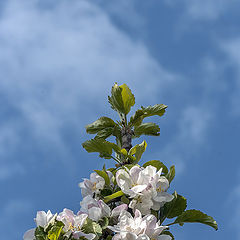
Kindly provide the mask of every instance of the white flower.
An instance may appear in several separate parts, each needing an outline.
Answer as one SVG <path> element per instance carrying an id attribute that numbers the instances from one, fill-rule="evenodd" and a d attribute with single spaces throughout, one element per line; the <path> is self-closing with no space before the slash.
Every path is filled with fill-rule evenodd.
<path id="1" fill-rule="evenodd" d="M 127 210 L 128 206 L 127 204 L 122 204 L 116 207 L 112 210 L 111 217 L 116 217 L 120 215 L 122 211 L 123 212 L 125 210 Z"/>
<path id="2" fill-rule="evenodd" d="M 35 240 L 35 228 L 31 229 L 25 232 L 25 233 L 23 237 L 24 240 Z"/>
<path id="3" fill-rule="evenodd" d="M 46 213 L 45 211 L 38 211 L 35 219 L 34 219 L 37 226 L 37 227 L 40 226 L 46 229 L 50 223 L 54 222 L 55 219 L 57 215 L 53 215 L 50 210 Z M 23 237 L 24 240 L 34 240 L 35 238 L 34 233 L 35 235 L 35 228 L 34 228 L 32 229 L 31 229 L 26 232 L 25 233 Z"/>
<path id="4" fill-rule="evenodd" d="M 90 240 L 95 238 L 95 234 L 86 234 L 81 231 L 81 229 L 85 222 L 88 216 L 87 214 L 83 214 L 75 215 L 72 211 L 68 209 L 64 209 L 57 217 L 57 220 L 63 222 L 65 226 L 64 225 L 63 231 L 67 233 L 64 234 L 68 237 L 72 234 L 72 235 L 75 239 L 79 239 L 80 236 L 82 236 Z"/>
<path id="5" fill-rule="evenodd" d="M 113 240 L 150 240 L 159 239 L 164 240 L 163 238 L 159 238 L 162 231 L 168 227 L 166 226 L 160 226 L 155 216 L 149 214 L 142 218 L 142 216 L 139 210 L 137 210 L 136 209 L 134 219 L 132 216 L 129 212 L 125 211 L 122 212 L 119 217 L 119 223 L 116 225 L 107 227 L 118 234 L 114 234 Z"/>
<path id="6" fill-rule="evenodd" d="M 97 196 L 104 187 L 105 183 L 105 182 L 104 178 L 99 175 L 95 172 L 94 172 L 90 174 L 90 179 L 84 179 L 84 181 L 78 184 L 81 189 L 81 193 L 83 197 L 83 198 L 89 195 L 96 198 Z M 110 179 L 110 183 L 111 182 L 113 175 L 110 171 L 107 171 L 107 173 Z"/>
<path id="7" fill-rule="evenodd" d="M 46 228 L 49 224 L 50 223 L 54 221 L 57 215 L 58 214 L 53 215 L 49 209 L 47 213 L 44 211 L 38 211 L 35 219 L 34 219 L 36 223 L 37 227 L 40 226 L 44 228 Z"/>
<path id="8" fill-rule="evenodd" d="M 150 213 L 150 209 L 158 210 L 167 202 L 172 201 L 174 197 L 170 194 L 166 192 L 169 187 L 169 183 L 165 176 L 161 176 L 162 170 L 161 168 L 158 172 L 154 166 L 148 166 L 145 168 L 141 168 L 137 166 L 133 166 L 130 170 L 126 170 L 120 169 L 116 174 L 116 180 L 118 185 L 124 193 L 128 195 L 134 199 L 130 203 L 129 207 L 134 210 L 139 209 L 141 213 L 145 215 Z"/>
<path id="9" fill-rule="evenodd" d="M 142 195 L 142 192 L 148 187 L 150 179 L 148 176 L 144 175 L 142 170 L 140 167 L 136 166 L 135 166 L 130 169 L 131 170 L 126 169 L 126 170 L 121 169 L 117 171 L 116 176 L 116 180 L 119 187 L 121 188 L 122 192 L 130 196 L 130 198 L 133 198 L 139 195 Z"/>
<path id="10" fill-rule="evenodd" d="M 152 197 L 152 191 L 143 190 L 145 191 L 141 192 L 144 194 L 136 197 L 132 200 L 131 201 L 129 205 L 129 208 L 132 208 L 135 213 L 136 208 L 137 209 L 144 215 L 149 214 L 151 213 L 150 209 L 151 209 L 154 203 L 153 204 Z"/>
<path id="11" fill-rule="evenodd" d="M 87 213 L 89 218 L 95 221 L 99 221 L 102 218 L 106 216 L 106 217 L 110 217 L 111 211 L 111 210 L 108 205 L 103 202 L 102 200 L 98 200 L 94 199 L 90 196 L 87 196 L 80 202 L 81 208 L 80 212 L 81 211 Z"/>
<path id="12" fill-rule="evenodd" d="M 95 194 L 99 194 L 101 189 L 103 189 L 105 184 L 105 180 L 95 172 L 94 172 L 90 174 L 90 179 L 84 179 L 84 181 L 78 184 L 81 189 L 82 196 L 84 197 L 89 196 L 87 195 L 93 196 L 94 192 Z"/>
<path id="13" fill-rule="evenodd" d="M 154 210 L 158 210 L 167 202 L 169 202 L 173 200 L 174 196 L 166 192 L 169 187 L 169 183 L 166 177 L 165 176 L 161 176 L 162 168 L 157 172 L 153 170 L 156 169 L 156 168 L 152 166 L 147 166 L 153 168 L 154 168 L 149 171 L 152 181 L 151 180 L 151 185 L 153 186 L 152 190 L 153 196 L 152 194 L 153 205 L 152 209 Z"/>

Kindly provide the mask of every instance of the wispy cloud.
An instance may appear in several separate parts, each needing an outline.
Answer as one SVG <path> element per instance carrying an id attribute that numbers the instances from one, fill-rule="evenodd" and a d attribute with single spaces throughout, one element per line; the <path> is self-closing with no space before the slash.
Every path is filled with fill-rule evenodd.
<path id="1" fill-rule="evenodd" d="M 175 164 L 178 172 L 178 176 L 185 171 L 185 166 L 189 160 L 193 160 L 197 152 L 198 154 L 201 148 L 202 150 L 203 144 L 206 144 L 207 132 L 210 126 L 214 116 L 211 112 L 211 109 L 207 109 L 204 105 L 190 105 L 184 109 L 182 113 L 180 113 L 176 134 L 174 134 L 173 139 L 170 139 L 170 142 L 164 146 L 163 150 L 160 151 L 159 156 L 167 162 L 171 164 Z"/>
<path id="2" fill-rule="evenodd" d="M 21 239 L 23 235 L 22 228 L 26 228 L 26 224 L 23 220 L 24 218 L 29 217 L 29 216 L 33 210 L 33 205 L 31 201 L 24 199 L 13 199 L 9 201 L 9 202 L 2 206 L 1 210 L 0 223 L 0 233 L 2 238 L 9 239 Z"/>
<path id="3" fill-rule="evenodd" d="M 128 28 L 131 28 L 133 31 L 142 27 L 145 25 L 145 19 L 139 13 L 137 9 L 139 2 L 135 0 L 130 1 L 126 0 L 122 0 L 117 2 L 113 1 L 97 0 L 98 1 L 94 1 L 100 6 L 103 7 L 104 11 L 109 14 L 110 17 L 114 17 L 118 22 L 123 23 L 122 25 Z"/>
<path id="4" fill-rule="evenodd" d="M 239 2 L 236 0 L 187 0 L 177 1 L 179 2 L 172 0 L 165 0 L 165 2 L 171 6 L 180 5 L 184 5 L 185 10 L 188 15 L 189 16 L 193 19 L 196 20 L 209 21 L 216 20 L 228 11 L 235 8 L 237 6 L 239 6 Z"/>
<path id="5" fill-rule="evenodd" d="M 220 45 L 221 50 L 225 53 L 227 57 L 226 61 L 228 62 L 228 67 L 233 70 L 232 71 L 235 75 L 230 83 L 232 85 L 231 90 L 231 103 L 232 107 L 231 108 L 232 112 L 235 116 L 239 116 L 240 114 L 239 102 L 240 102 L 240 52 L 240 37 L 239 37 L 227 40 L 221 42 Z"/>
<path id="6" fill-rule="evenodd" d="M 228 227 L 235 232 L 236 235 L 238 240 L 240 239 L 240 231 L 239 233 L 240 226 L 239 222 L 240 210 L 240 203 L 239 205 L 240 199 L 240 183 L 236 184 L 232 190 L 231 194 L 228 197 L 225 203 L 225 207 L 229 212 L 229 206 L 233 206 L 231 208 L 231 210 L 235 210 L 231 213 L 231 218 L 229 224 L 228 222 Z"/>
<path id="7" fill-rule="evenodd" d="M 39 6 L 40 1 L 24 1 L 9 0 L 4 7 L 0 20 L 0 70 L 1 74 L 0 89 L 1 102 L 8 107 L 8 114 L 0 117 L 1 126 L 0 130 L 1 154 L 5 155 L 5 163 L 10 161 L 8 151 L 9 147 L 15 149 L 15 153 L 28 144 L 36 148 L 36 144 L 43 142 L 54 147 L 60 151 L 62 156 L 72 158 L 63 138 L 62 129 L 69 125 L 77 130 L 86 119 L 86 114 L 90 114 L 89 107 L 94 105 L 94 109 L 104 109 L 99 100 L 105 99 L 110 87 L 114 81 L 125 82 L 135 89 L 138 94 L 138 99 L 146 99 L 150 94 L 152 99 L 156 98 L 160 91 L 158 85 L 162 87 L 175 79 L 175 76 L 164 69 L 152 58 L 147 49 L 142 43 L 134 41 L 116 27 L 102 9 L 88 1 L 74 1 L 69 2 L 64 0 L 58 1 L 50 7 Z M 15 171 L 17 165 L 13 162 L 9 166 L 8 177 L 11 176 L 10 171 Z M 8 149 L 3 146 L 8 139 Z M 18 163 L 19 169 L 21 169 L 21 163 Z M 5 170 L 9 165 L 5 164 Z M 3 125 L 7 122 L 8 126 Z"/>

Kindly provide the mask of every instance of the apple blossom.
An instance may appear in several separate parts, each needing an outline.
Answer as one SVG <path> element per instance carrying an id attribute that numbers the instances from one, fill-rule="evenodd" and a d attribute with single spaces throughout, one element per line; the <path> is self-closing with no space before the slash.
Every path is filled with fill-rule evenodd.
<path id="1" fill-rule="evenodd" d="M 108 228 L 115 232 L 117 233 L 113 236 L 113 240 L 150 240 L 159 239 L 161 232 L 165 229 L 169 227 L 165 226 L 160 226 L 155 216 L 149 214 L 142 218 L 141 212 L 138 210 L 135 211 L 135 215 L 133 218 L 132 216 L 129 212 L 125 211 L 122 212 L 119 217 L 119 221 L 117 225 L 113 226 L 108 226 Z M 160 239 L 164 240 L 164 237 Z"/>
<path id="2" fill-rule="evenodd" d="M 90 179 L 88 179 L 84 178 L 84 181 L 79 183 L 79 187 L 81 188 L 81 191 L 83 198 L 89 195 L 93 197 L 98 198 L 98 196 L 97 196 L 104 187 L 105 186 L 105 182 L 104 178 L 99 175 L 95 172 L 94 172 L 90 174 Z M 107 173 L 111 182 L 113 175 L 110 171 L 109 171 L 107 171 Z M 112 185 L 112 182 L 111 183 Z"/>
<path id="3" fill-rule="evenodd" d="M 95 196 L 96 195 L 100 193 L 100 189 L 101 190 L 104 188 L 105 182 L 104 178 L 103 178 L 96 173 L 94 172 L 90 174 L 90 179 L 84 179 L 84 181 L 78 184 L 81 189 L 82 196 L 85 197 L 89 195 L 92 196 L 93 196 L 95 192 Z"/>
<path id="4" fill-rule="evenodd" d="M 44 211 L 38 211 L 36 217 L 35 219 L 34 217 L 35 224 L 36 222 L 37 227 L 40 226 L 44 228 L 45 230 L 48 226 L 48 225 L 54 221 L 57 215 L 53 215 L 49 209 L 47 213 Z M 23 237 L 24 240 L 34 240 L 35 238 L 34 234 L 35 232 L 35 228 L 34 228 L 25 232 L 24 236 Z"/>
<path id="5" fill-rule="evenodd" d="M 124 193 L 130 196 L 130 198 L 133 198 L 137 196 L 142 194 L 143 190 L 145 190 L 149 185 L 150 177 L 147 176 L 143 174 L 142 169 L 138 166 L 133 166 L 129 171 L 127 168 L 118 170 L 116 174 L 116 180 L 118 185 Z"/>
<path id="6" fill-rule="evenodd" d="M 169 183 L 165 176 L 161 176 L 162 169 L 158 170 L 153 166 L 148 166 L 145 168 L 140 168 L 139 166 L 135 166 L 128 170 L 120 169 L 116 174 L 116 180 L 118 185 L 125 194 L 129 195 L 129 197 L 134 199 L 130 203 L 129 207 L 133 209 L 133 210 L 138 209 L 145 215 L 150 213 L 150 209 L 158 210 L 167 202 L 173 200 L 173 196 L 165 191 L 169 188 Z"/>
<path id="7" fill-rule="evenodd" d="M 24 233 L 23 239 L 26 240 L 35 240 L 35 228 L 33 228 L 29 230 Z"/>
<path id="8" fill-rule="evenodd" d="M 41 226 L 41 227 L 45 228 L 49 225 L 48 224 L 54 221 L 57 215 L 58 214 L 53 215 L 49 209 L 47 213 L 44 211 L 38 211 L 37 214 L 36 218 L 34 219 L 36 223 L 37 226 Z"/>
<path id="9" fill-rule="evenodd" d="M 82 236 L 90 240 L 94 239 L 95 238 L 95 234 L 90 233 L 90 234 L 83 233 L 81 230 L 81 229 L 85 222 L 88 216 L 88 215 L 83 213 L 78 215 L 76 215 L 70 210 L 65 208 L 57 217 L 57 220 L 63 222 L 65 226 L 64 226 L 63 230 L 65 233 L 64 235 L 68 237 L 72 234 L 73 238 L 78 239 L 79 239 L 80 236 Z"/>
<path id="10" fill-rule="evenodd" d="M 110 217 L 111 211 L 110 207 L 101 200 L 97 200 L 93 198 L 90 196 L 85 196 L 87 197 L 83 198 L 82 202 L 80 202 L 81 208 L 80 213 L 82 212 L 87 213 L 89 218 L 95 221 L 99 221 L 101 218 L 106 217 Z"/>
<path id="11" fill-rule="evenodd" d="M 166 192 L 169 187 L 169 182 L 165 176 L 161 176 L 162 171 L 162 167 L 159 171 L 156 172 L 157 169 L 156 168 L 152 166 L 149 166 L 147 167 L 143 170 L 149 173 L 147 174 L 151 177 L 152 193 L 152 198 L 153 204 L 152 209 L 154 210 L 158 210 L 167 202 L 169 202 L 173 200 L 174 196 Z"/>

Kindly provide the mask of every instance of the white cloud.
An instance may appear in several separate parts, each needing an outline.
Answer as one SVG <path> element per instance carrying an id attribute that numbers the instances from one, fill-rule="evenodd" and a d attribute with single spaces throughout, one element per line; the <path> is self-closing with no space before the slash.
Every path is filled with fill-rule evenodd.
<path id="1" fill-rule="evenodd" d="M 207 20 L 216 20 L 224 14 L 230 9 L 235 8 L 240 3 L 236 0 L 185 0 L 179 1 L 169 0 L 165 0 L 165 2 L 171 6 L 173 6 L 177 4 L 184 4 L 185 9 L 187 14 L 193 19 L 206 21 Z"/>
<path id="2" fill-rule="evenodd" d="M 240 210 L 240 203 L 239 205 L 240 199 L 240 184 L 237 185 L 236 184 L 232 191 L 225 204 L 225 207 L 229 212 L 229 206 L 233 206 L 232 207 L 230 210 L 234 210 L 231 217 L 229 224 L 228 222 L 228 227 L 234 231 L 236 233 L 237 237 L 238 240 L 240 239 L 240 231 L 239 233 L 240 226 L 239 222 Z"/>
<path id="3" fill-rule="evenodd" d="M 12 177 L 13 176 L 19 175 L 20 174 L 24 174 L 25 172 L 24 167 L 17 163 L 12 163 L 8 164 L 4 163 L 0 163 L 0 181 L 3 180 L 5 180 Z"/>
<path id="4" fill-rule="evenodd" d="M 29 215 L 33 210 L 33 205 L 31 201 L 24 199 L 11 199 L 13 200 L 9 200 L 6 204 L 2 206 L 1 210 L 0 223 L 0 230 L 1 238 L 4 239 L 17 239 L 22 238 L 23 234 L 22 230 L 27 226 L 25 226 L 26 222 L 22 220 L 24 219 L 29 216 Z"/>
<path id="5" fill-rule="evenodd" d="M 207 131 L 211 124 L 213 118 L 213 114 L 211 114 L 211 109 L 209 109 L 201 103 L 202 104 L 196 105 L 190 105 L 186 107 L 184 111 L 180 114 L 176 133 L 170 141 L 169 143 L 164 146 L 163 150 L 160 151 L 159 156 L 167 162 L 171 164 L 175 164 L 177 170 L 178 176 L 184 172 L 186 163 L 190 160 L 192 160 L 197 157 L 195 156 L 199 151 L 199 149 L 202 149 L 204 142 L 206 145 Z"/>
<path id="6" fill-rule="evenodd" d="M 107 0 L 95 0 L 97 1 L 95 2 L 99 4 L 99 6 L 103 7 L 106 12 L 111 16 L 112 16 L 129 28 L 134 31 L 136 28 L 141 29 L 145 24 L 145 19 L 138 13 L 137 8 L 139 4 L 139 2 L 135 0 L 130 0 L 132 1 L 126 0 L 117 1 Z M 144 3 L 145 4 L 148 2 Z"/>
<path id="7" fill-rule="evenodd" d="M 67 156 L 68 162 L 72 156 L 63 140 L 61 129 L 66 125 L 76 129 L 83 128 L 82 124 L 97 110 L 101 113 L 102 106 L 111 86 L 116 80 L 120 83 L 127 82 L 137 93 L 138 102 L 147 99 L 150 95 L 153 102 L 168 83 L 174 81 L 175 76 L 166 71 L 152 58 L 147 49 L 142 43 L 133 40 L 114 26 L 103 10 L 89 1 L 81 1 L 73 0 L 70 5 L 66 0 L 57 1 L 49 8 L 39 8 L 39 1 L 24 1 L 9 0 L 2 11 L 0 21 L 0 69 L 1 75 L 0 90 L 15 115 L 15 123 L 10 121 L 7 116 L 0 119 L 1 123 L 8 123 L 7 129 L 1 124 L 0 131 L 0 139 L 8 139 L 8 147 L 17 148 L 24 144 L 18 133 L 22 131 L 27 127 L 33 137 L 41 142 L 45 142 L 60 150 L 63 156 Z M 3 172 L 1 176 L 11 176 L 10 171 L 16 169 L 15 163 L 9 164 L 8 174 Z M 7 149 L 1 148 L 1 154 L 9 154 Z M 28 141 L 33 141 L 28 137 Z M 6 170 L 8 165 L 4 165 Z"/>
<path id="8" fill-rule="evenodd" d="M 221 42 L 220 47 L 222 51 L 226 54 L 228 63 L 228 67 L 233 67 L 233 71 L 237 75 L 232 78 L 235 80 L 228 84 L 232 84 L 231 88 L 232 92 L 231 93 L 231 101 L 232 105 L 231 109 L 233 114 L 239 117 L 240 113 L 239 105 L 240 99 L 240 38 L 236 38 L 232 39 L 229 39 L 231 40 Z"/>

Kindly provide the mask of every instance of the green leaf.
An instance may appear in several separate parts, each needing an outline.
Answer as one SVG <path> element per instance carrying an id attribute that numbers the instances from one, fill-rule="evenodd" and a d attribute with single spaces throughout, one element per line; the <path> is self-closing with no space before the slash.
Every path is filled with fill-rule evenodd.
<path id="1" fill-rule="evenodd" d="M 210 216 L 198 210 L 188 210 L 184 212 L 179 216 L 178 216 L 174 222 L 175 225 L 176 223 L 182 226 L 185 223 L 189 222 L 191 223 L 196 222 L 208 225 L 212 227 L 216 230 L 218 230 L 218 226 L 215 220 Z"/>
<path id="2" fill-rule="evenodd" d="M 100 118 L 94 122 L 90 124 L 85 127 L 86 128 L 86 132 L 90 134 L 95 134 L 104 129 L 108 128 L 112 128 L 117 124 L 110 118 L 106 117 L 102 117 Z"/>
<path id="3" fill-rule="evenodd" d="M 118 198 L 116 197 L 120 197 L 124 195 L 124 194 L 121 190 L 117 192 L 105 197 L 104 200 L 105 204 L 106 203 L 112 200 L 113 199 Z"/>
<path id="4" fill-rule="evenodd" d="M 59 228 L 54 228 L 50 230 L 48 234 L 48 238 L 51 240 L 58 240 L 60 234 L 63 227 L 57 227 Z"/>
<path id="5" fill-rule="evenodd" d="M 132 156 L 132 155 L 136 155 L 135 156 L 136 159 L 134 163 L 138 163 L 140 160 L 143 153 L 145 152 L 147 145 L 146 141 L 145 140 L 140 144 L 138 144 L 133 147 L 130 149 L 128 154 Z"/>
<path id="6" fill-rule="evenodd" d="M 129 204 L 130 201 L 124 194 L 121 198 L 121 202 L 127 204 Z"/>
<path id="7" fill-rule="evenodd" d="M 36 240 L 48 240 L 47 235 L 47 233 L 45 233 L 44 228 L 40 226 L 39 226 L 35 229 L 35 233 L 34 233 Z"/>
<path id="8" fill-rule="evenodd" d="M 82 225 L 82 230 L 83 232 L 88 234 L 89 233 L 94 233 L 99 236 L 100 235 L 102 234 L 102 230 L 101 226 L 97 223 L 88 218 L 85 221 L 83 227 Z"/>
<path id="9" fill-rule="evenodd" d="M 144 117 L 148 117 L 156 115 L 160 116 L 164 115 L 164 114 L 166 110 L 167 106 L 163 104 L 157 104 L 153 106 L 149 106 L 145 108 L 143 106 L 142 109 L 144 112 Z"/>
<path id="10" fill-rule="evenodd" d="M 145 168 L 150 165 L 156 167 L 158 172 L 158 169 L 159 171 L 161 167 L 162 168 L 162 172 L 165 174 L 169 173 L 168 172 L 168 169 L 161 161 L 157 160 L 152 160 L 150 161 L 149 161 L 143 164 L 144 169 Z"/>
<path id="11" fill-rule="evenodd" d="M 109 223 L 109 219 L 107 217 L 103 217 L 99 222 L 102 228 L 102 229 L 106 229 L 108 227 Z"/>
<path id="12" fill-rule="evenodd" d="M 129 125 L 130 127 L 133 126 L 139 126 L 142 122 L 144 118 L 144 111 L 142 109 L 138 109 L 133 116 L 130 117 Z"/>
<path id="13" fill-rule="evenodd" d="M 90 153 L 91 152 L 98 152 L 100 157 L 106 158 L 107 159 L 111 158 L 112 150 L 120 152 L 121 150 L 116 144 L 112 143 L 100 138 L 98 139 L 95 138 L 84 142 L 82 145 L 85 149 L 86 151 Z"/>
<path id="14" fill-rule="evenodd" d="M 105 180 L 105 184 L 108 185 L 110 185 L 110 179 L 108 175 L 105 171 L 98 170 L 94 170 L 95 172 Z"/>
<path id="15" fill-rule="evenodd" d="M 53 240 L 58 240 L 61 232 L 64 226 L 64 223 L 60 221 L 56 221 L 52 227 L 48 232 L 48 239 Z"/>
<path id="16" fill-rule="evenodd" d="M 174 165 L 170 167 L 169 171 L 166 176 L 167 180 L 168 178 L 169 183 L 171 183 L 175 176 L 175 166 Z"/>
<path id="17" fill-rule="evenodd" d="M 130 111 L 132 106 L 134 106 L 135 102 L 135 98 L 128 86 L 125 84 L 121 85 L 120 88 L 122 88 L 122 96 L 124 107 L 124 114 L 128 114 Z"/>
<path id="18" fill-rule="evenodd" d="M 156 115 L 161 116 L 164 114 L 167 107 L 166 105 L 162 104 L 157 104 L 153 106 L 149 106 L 145 108 L 143 106 L 142 109 L 137 110 L 133 116 L 130 119 L 129 125 L 132 126 L 139 126 L 142 122 L 144 118 Z"/>
<path id="19" fill-rule="evenodd" d="M 121 127 L 118 125 L 117 125 L 113 128 L 113 133 L 111 134 L 117 138 L 118 139 L 116 140 L 120 142 L 120 146 L 122 144 L 121 140 L 122 141 L 121 131 Z"/>
<path id="20" fill-rule="evenodd" d="M 121 148 L 121 153 L 125 156 L 129 155 L 128 154 L 127 150 L 124 148 L 122 150 Z"/>
<path id="21" fill-rule="evenodd" d="M 107 188 L 105 188 L 100 191 L 101 197 L 104 197 L 112 194 L 112 190 Z"/>
<path id="22" fill-rule="evenodd" d="M 117 84 L 116 82 L 112 88 L 111 92 L 111 96 L 108 96 L 108 100 L 111 105 L 112 108 L 117 111 L 121 113 L 124 113 L 124 105 L 122 97 L 122 88 L 120 88 Z"/>
<path id="23" fill-rule="evenodd" d="M 171 240 L 174 240 L 175 239 L 172 233 L 169 231 L 164 230 L 161 234 L 160 236 L 163 235 L 167 235 L 171 236 Z"/>
<path id="24" fill-rule="evenodd" d="M 126 169 L 130 170 L 131 168 L 135 166 L 137 166 L 141 167 L 137 164 L 124 164 L 121 168 L 126 170 Z"/>
<path id="25" fill-rule="evenodd" d="M 139 136 L 144 135 L 159 136 L 160 134 L 160 129 L 158 125 L 154 123 L 143 123 L 135 127 L 134 128 L 134 137 L 141 137 Z"/>
<path id="26" fill-rule="evenodd" d="M 108 100 L 111 105 L 112 108 L 120 113 L 124 114 L 128 114 L 131 108 L 135 103 L 135 99 L 134 96 L 131 91 L 126 84 L 119 86 L 115 83 L 111 91 L 111 96 L 108 96 Z"/>
<path id="27" fill-rule="evenodd" d="M 174 193 L 174 199 L 170 202 L 165 203 L 161 210 L 162 212 L 162 219 L 169 218 L 173 218 L 178 216 L 182 214 L 186 208 L 187 206 L 187 199 L 180 195 L 175 192 Z"/>
<path id="28" fill-rule="evenodd" d="M 104 129 L 100 131 L 99 131 L 95 137 L 97 140 L 97 138 L 101 138 L 105 139 L 111 136 L 112 134 L 113 136 L 113 130 L 115 130 L 111 127 L 109 127 Z"/>

